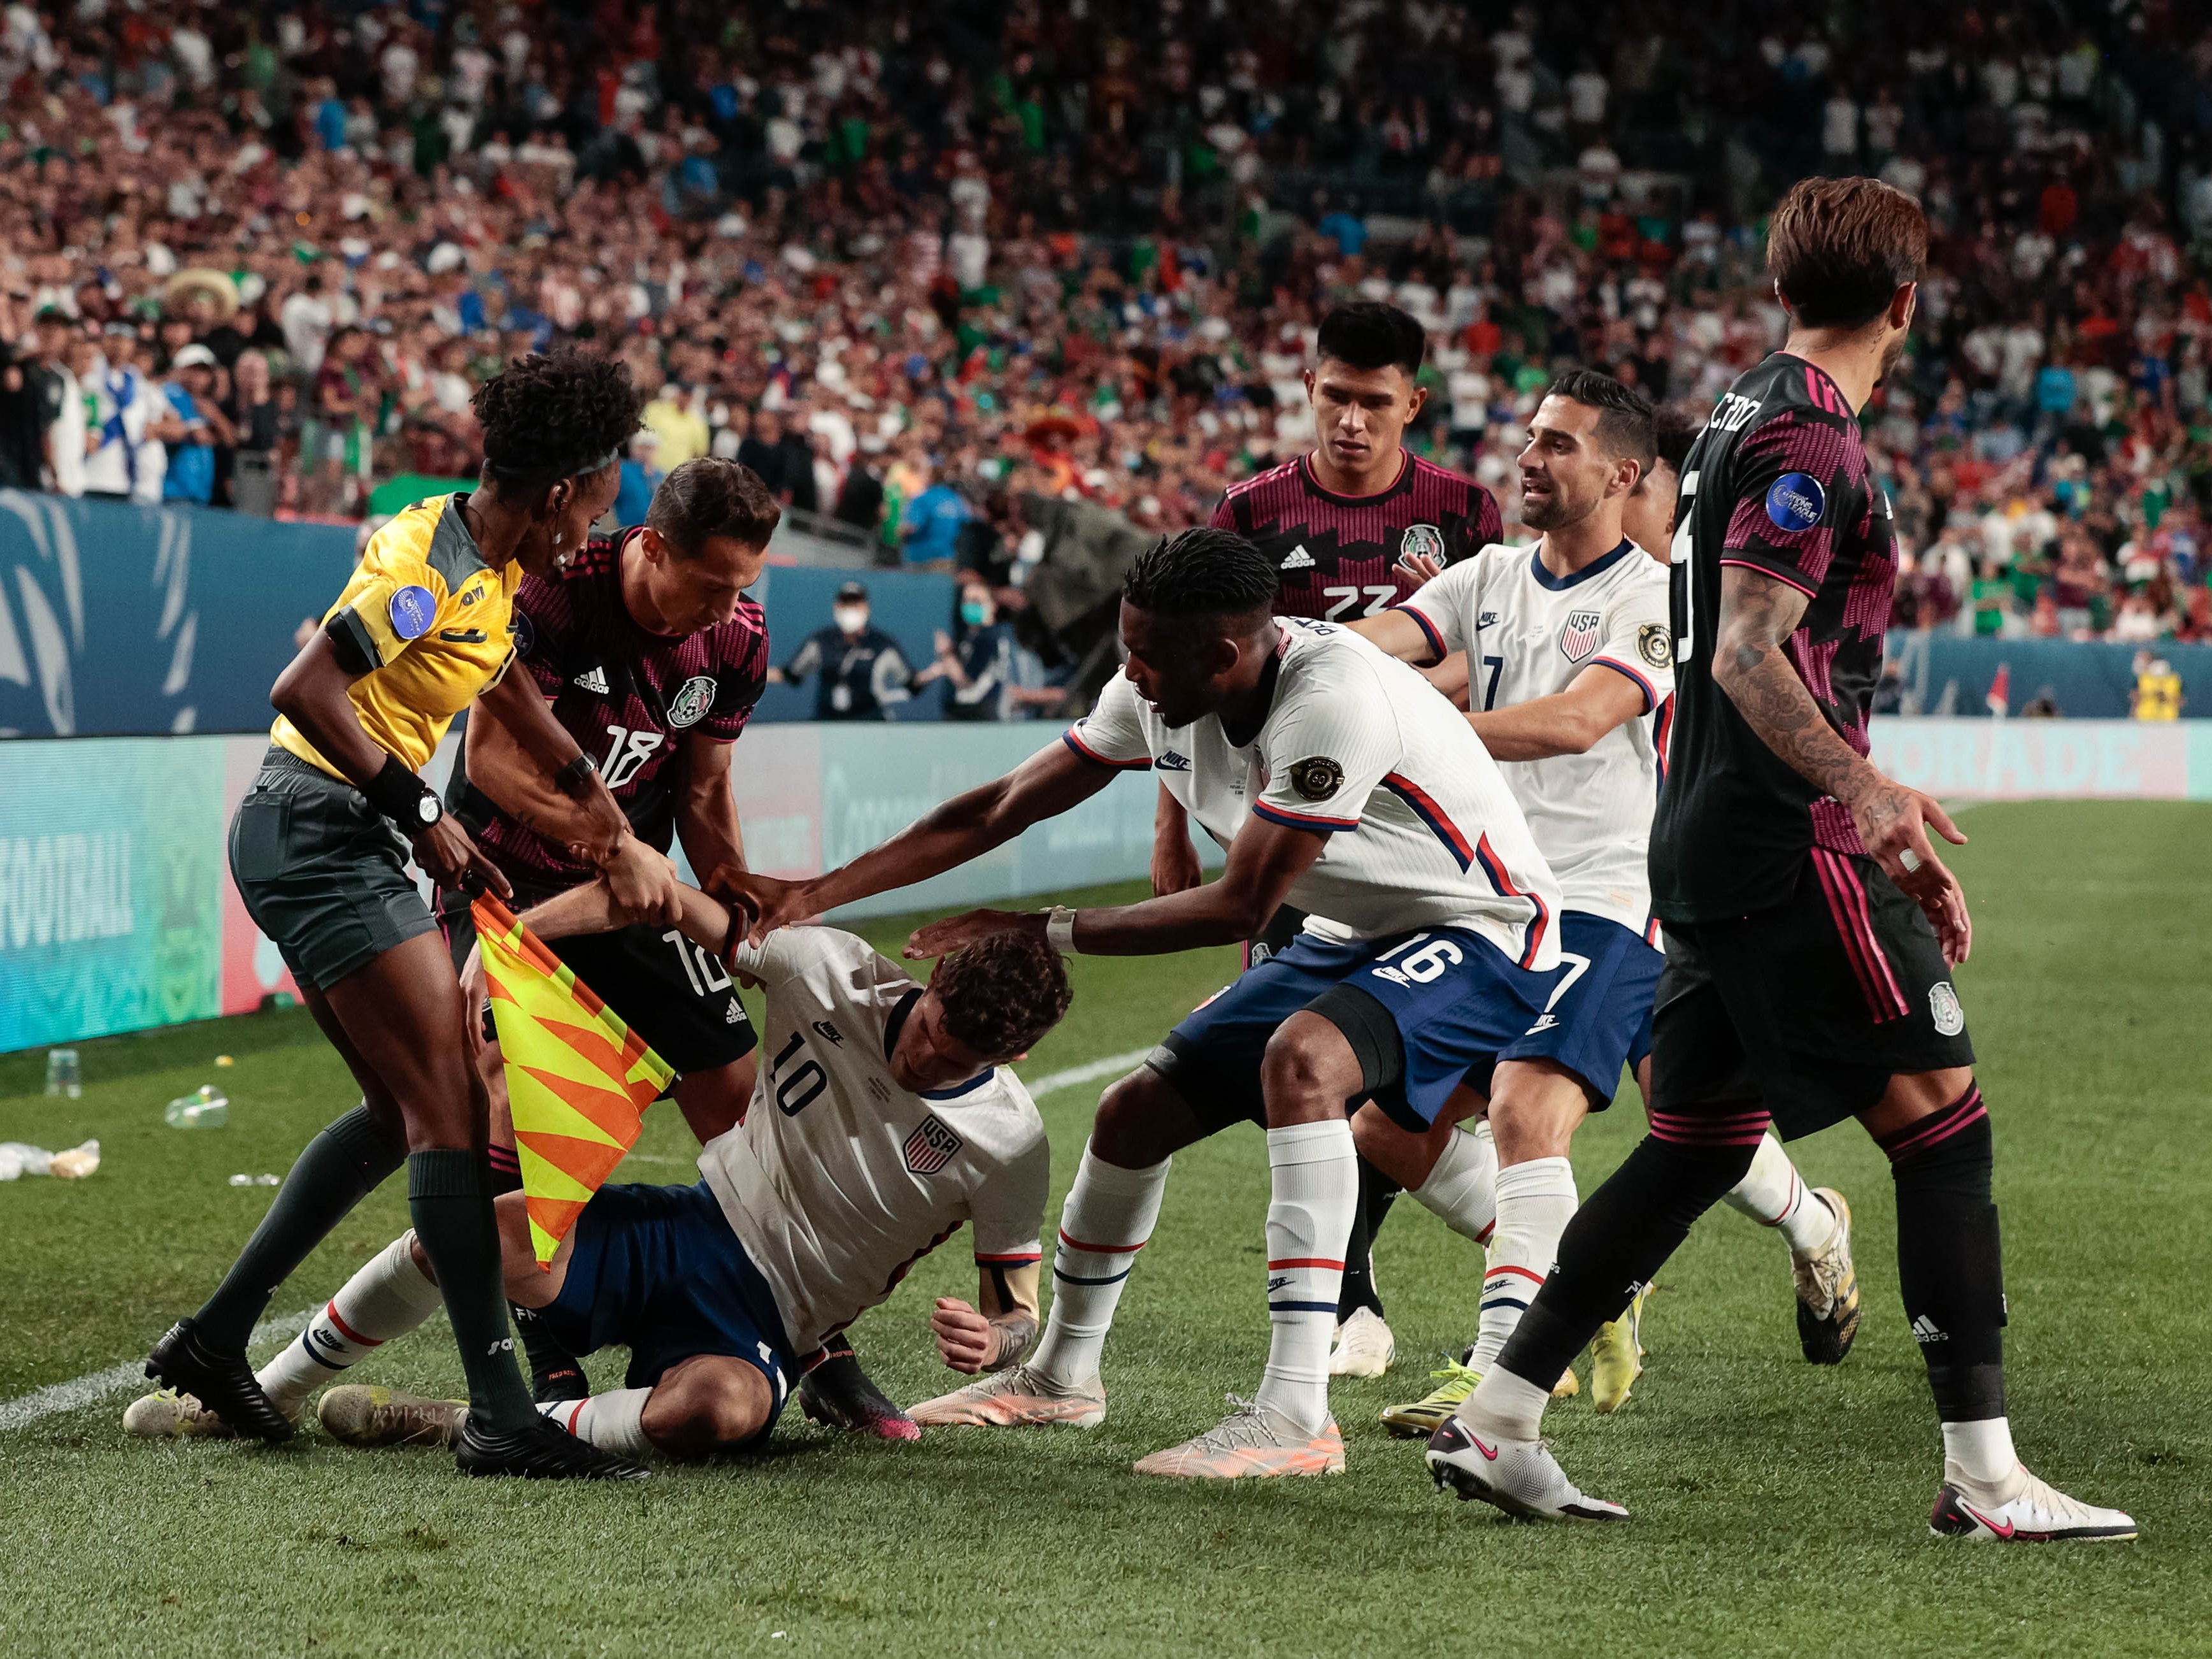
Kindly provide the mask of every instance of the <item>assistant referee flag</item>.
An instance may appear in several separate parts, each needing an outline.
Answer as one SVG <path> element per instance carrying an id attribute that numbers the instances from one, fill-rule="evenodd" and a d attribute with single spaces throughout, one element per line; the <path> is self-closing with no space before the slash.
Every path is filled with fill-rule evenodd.
<path id="1" fill-rule="evenodd" d="M 534 1254 L 544 1269 L 581 1210 L 638 1138 L 643 1111 L 672 1081 L 673 1070 L 498 900 L 486 896 L 472 905 L 503 1063 Z"/>

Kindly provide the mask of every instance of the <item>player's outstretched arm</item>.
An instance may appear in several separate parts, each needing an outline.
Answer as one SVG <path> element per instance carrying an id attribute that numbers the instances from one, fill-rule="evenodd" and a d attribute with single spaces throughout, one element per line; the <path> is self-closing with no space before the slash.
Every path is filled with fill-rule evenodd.
<path id="1" fill-rule="evenodd" d="M 1808 596 L 1797 588 L 1744 565 L 1724 564 L 1711 676 L 1761 740 L 1798 773 L 1847 808 L 1867 852 L 1928 914 L 1950 963 L 1965 961 L 1971 945 L 1971 924 L 1960 883 L 1935 852 L 1924 826 L 1930 825 L 1954 845 L 1967 839 L 1935 799 L 1887 778 L 1834 731 L 1783 649 L 1803 615 Z"/>
<path id="2" fill-rule="evenodd" d="M 534 778 L 575 810 L 578 822 L 589 827 L 592 841 L 610 847 L 629 833 L 626 815 L 596 770 L 575 765 L 583 753 L 574 737 L 552 716 L 550 704 L 532 673 L 520 662 L 511 661 L 507 673 L 478 696 L 472 717 L 488 714 L 497 723 L 518 754 L 527 758 Z M 568 778 L 573 796 L 558 792 L 553 780 Z"/>
<path id="3" fill-rule="evenodd" d="M 880 845 L 835 870 L 801 882 L 785 882 L 755 875 L 732 880 L 729 889 L 757 911 L 750 937 L 757 944 L 774 928 L 817 915 L 842 905 L 911 884 L 963 863 L 1012 839 L 1034 824 L 1064 813 L 1106 786 L 1116 773 L 1077 755 L 1067 745 L 1055 741 L 1000 778 L 947 801 Z"/>
<path id="4" fill-rule="evenodd" d="M 1507 708 L 1470 713 L 1468 722 L 1494 759 L 1519 762 L 1586 752 L 1606 734 L 1646 712 L 1645 695 L 1640 685 L 1609 668 L 1594 665 L 1583 670 L 1564 691 Z"/>
<path id="5" fill-rule="evenodd" d="M 1426 664 L 1437 659 L 1438 651 L 1430 635 L 1407 613 L 1399 609 L 1394 609 L 1347 621 L 1344 625 L 1364 637 L 1392 656 L 1413 664 Z"/>
<path id="6" fill-rule="evenodd" d="M 665 919 L 660 914 L 645 915 L 624 903 L 605 877 L 570 889 L 524 912 L 520 919 L 541 940 L 549 941 L 579 935 L 609 931 L 642 921 Z M 679 881 L 673 885 L 678 906 L 675 924 L 690 941 L 717 955 L 722 953 L 732 933 L 732 906 Z"/>
<path id="7" fill-rule="evenodd" d="M 1161 954 L 1247 939 L 1261 930 L 1301 875 L 1322 855 L 1326 835 L 1255 817 L 1249 819 L 1231 847 L 1221 879 L 1181 893 L 1122 906 L 1075 912 L 1073 942 L 1079 953 L 1127 956 Z M 1045 938 L 1048 918 L 1044 913 L 980 910 L 927 924 L 912 935 L 903 955 L 914 959 L 939 956 L 994 933 L 1021 930 Z"/>

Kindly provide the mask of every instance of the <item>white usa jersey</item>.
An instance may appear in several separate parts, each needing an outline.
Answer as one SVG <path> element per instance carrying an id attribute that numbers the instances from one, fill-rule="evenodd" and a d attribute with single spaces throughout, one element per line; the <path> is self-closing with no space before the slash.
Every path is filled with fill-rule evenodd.
<path id="1" fill-rule="evenodd" d="M 1216 715 L 1171 729 L 1120 672 L 1106 686 L 1093 712 L 1070 729 L 1064 741 L 1081 756 L 1109 767 L 1153 768 L 1188 814 L 1225 848 L 1251 815 L 1326 835 L 1325 850 L 1286 894 L 1285 902 L 1310 913 L 1306 930 L 1329 940 L 1370 939 L 1443 925 L 1477 931 L 1525 967 L 1547 969 L 1557 963 L 1558 888 L 1498 769 L 1462 717 L 1417 674 L 1357 635 L 1331 624 L 1277 617 L 1282 641 L 1262 685 L 1269 703 L 1258 730 L 1238 743 Z"/>
<path id="2" fill-rule="evenodd" d="M 1626 540 L 1613 552 L 1563 579 L 1545 570 L 1534 548 L 1493 544 L 1425 584 L 1401 607 L 1424 629 L 1438 654 L 1468 653 L 1470 704 L 1478 711 L 1505 708 L 1560 692 L 1593 667 L 1626 677 L 1643 693 L 1644 716 L 1613 729 L 1583 753 L 1499 764 L 1570 908 L 1605 918 L 1645 934 L 1651 920 L 1647 847 L 1664 760 L 1665 726 L 1672 708 L 1673 662 L 1668 569 Z"/>
<path id="3" fill-rule="evenodd" d="M 969 1223 L 979 1263 L 1035 1263 L 1049 1173 L 1043 1124 L 1026 1089 L 1008 1069 L 997 1067 L 956 1089 L 917 1096 L 894 1081 L 887 1056 L 923 990 L 860 938 L 829 927 L 779 929 L 761 948 L 741 947 L 732 965 L 766 988 L 757 1083 L 744 1123 L 703 1147 L 698 1166 L 746 1253 L 770 1286 L 794 1351 L 801 1356 L 888 1295 L 914 1261 Z"/>

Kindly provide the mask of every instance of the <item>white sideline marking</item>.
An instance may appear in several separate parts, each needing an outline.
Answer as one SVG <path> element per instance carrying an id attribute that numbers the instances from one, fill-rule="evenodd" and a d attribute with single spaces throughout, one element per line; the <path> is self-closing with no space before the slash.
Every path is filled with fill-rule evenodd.
<path id="1" fill-rule="evenodd" d="M 115 1393 L 149 1384 L 142 1358 L 49 1387 L 0 1404 L 0 1433 L 18 1429 L 47 1417 L 75 1411 Z M 317 1309 L 310 1308 L 263 1321 L 253 1331 L 251 1341 L 257 1344 L 292 1337 L 301 1330 Z"/>
<path id="2" fill-rule="evenodd" d="M 1024 1082 L 1032 1097 L 1039 1097 L 1061 1089 L 1126 1072 L 1143 1060 L 1152 1051 L 1149 1047 L 1111 1056 Z"/>

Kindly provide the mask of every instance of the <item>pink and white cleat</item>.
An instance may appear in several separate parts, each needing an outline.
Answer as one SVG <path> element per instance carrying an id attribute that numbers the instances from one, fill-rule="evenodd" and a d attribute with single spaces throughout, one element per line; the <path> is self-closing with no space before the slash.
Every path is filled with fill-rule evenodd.
<path id="1" fill-rule="evenodd" d="M 1096 1377 L 1068 1388 L 1051 1381 L 1026 1364 L 1019 1364 L 912 1407 L 906 1415 L 921 1425 L 1018 1426 L 1060 1424 L 1079 1428 L 1095 1427 L 1104 1420 L 1106 1406 L 1103 1388 Z"/>
<path id="2" fill-rule="evenodd" d="M 1277 1411 L 1231 1395 L 1231 1412 L 1218 1426 L 1188 1441 L 1151 1455 L 1133 1464 L 1136 1473 L 1174 1478 L 1228 1479 L 1272 1476 L 1341 1474 L 1346 1467 L 1341 1435 L 1332 1417 L 1318 1434 L 1308 1435 Z"/>
<path id="3" fill-rule="evenodd" d="M 1438 1491 L 1453 1491 L 1462 1501 L 1480 1498 L 1516 1519 L 1626 1521 L 1629 1512 L 1617 1503 L 1589 1497 L 1573 1486 L 1542 1440 L 1489 1442 L 1455 1416 L 1431 1434 L 1425 1459 Z"/>
<path id="4" fill-rule="evenodd" d="M 1974 1494 L 1958 1468 L 1947 1463 L 1945 1479 L 1930 1515 L 1930 1530 L 1935 1535 L 1990 1541 L 2045 1542 L 2067 1540 L 2125 1540 L 2137 1537 L 2136 1524 L 2125 1512 L 2086 1504 L 2062 1492 L 2017 1465 L 2011 1479 L 1999 1487 Z"/>

